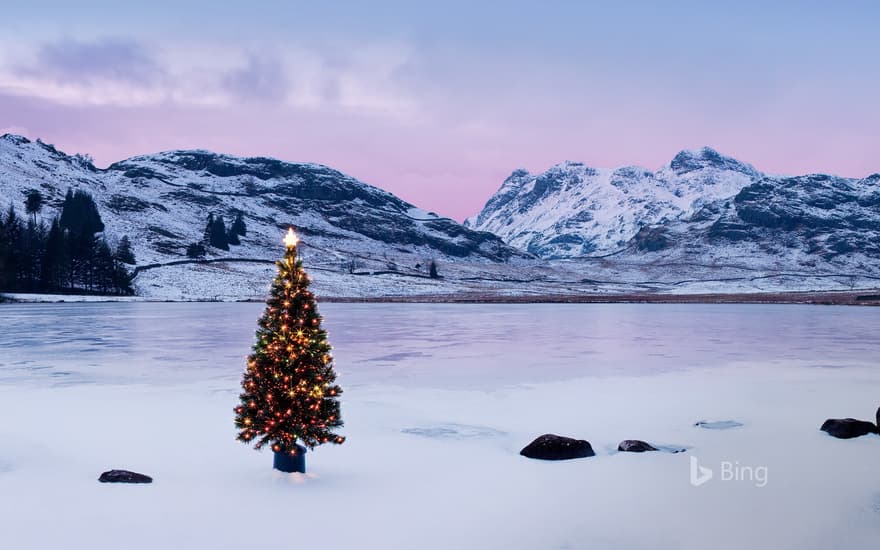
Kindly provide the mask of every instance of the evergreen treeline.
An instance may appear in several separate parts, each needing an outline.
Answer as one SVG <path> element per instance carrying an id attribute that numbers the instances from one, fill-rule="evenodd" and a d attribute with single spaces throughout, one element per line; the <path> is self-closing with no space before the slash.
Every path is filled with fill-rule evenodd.
<path id="1" fill-rule="evenodd" d="M 12 204 L 5 214 L 0 214 L 0 290 L 32 292 L 75 292 L 131 294 L 131 275 L 125 265 L 136 263 L 130 242 L 125 236 L 114 251 L 99 233 L 103 232 L 104 226 L 94 200 L 87 192 L 68 190 L 59 216 L 55 217 L 47 228 L 43 221 L 36 222 L 44 201 L 41 192 L 34 190 L 27 194 L 25 205 L 28 218 L 20 218 Z"/>
<path id="2" fill-rule="evenodd" d="M 202 242 L 190 244 L 187 248 L 187 256 L 193 258 L 203 257 L 207 252 L 207 247 L 212 247 L 224 250 L 229 250 L 230 245 L 241 245 L 239 237 L 246 235 L 247 230 L 242 211 L 236 211 L 234 220 L 228 229 L 224 219 L 221 215 L 215 217 L 213 213 L 209 214 L 205 228 Z"/>

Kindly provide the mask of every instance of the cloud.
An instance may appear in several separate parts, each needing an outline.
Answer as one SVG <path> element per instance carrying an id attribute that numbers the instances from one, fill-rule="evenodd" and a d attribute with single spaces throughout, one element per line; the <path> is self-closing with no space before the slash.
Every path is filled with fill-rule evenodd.
<path id="1" fill-rule="evenodd" d="M 417 119 L 421 107 L 409 86 L 399 77 L 401 68 L 412 61 L 414 51 L 403 42 L 378 42 L 325 46 L 296 43 L 277 44 L 257 52 L 245 50 L 239 45 L 213 42 L 144 43 L 122 38 L 66 39 L 40 44 L 5 41 L 0 36 L 0 94 L 44 100 L 68 107 L 103 106 L 126 107 L 169 106 L 225 108 L 267 104 L 294 111 L 381 117 L 399 121 Z"/>
<path id="2" fill-rule="evenodd" d="M 97 81 L 109 81 L 150 86 L 163 78 L 164 72 L 145 47 L 135 41 L 119 38 L 108 38 L 89 42 L 66 39 L 42 45 L 37 51 L 34 64 L 19 67 L 19 72 L 27 76 L 39 76 L 53 80 L 60 84 L 91 84 Z"/>
<path id="3" fill-rule="evenodd" d="M 26 43 L 11 44 L 7 42 L 4 46 L 15 46 L 0 51 L 0 92 L 18 96 L 43 99 L 63 105 L 76 106 L 100 105 L 137 106 L 157 104 L 167 99 L 169 75 L 147 47 L 132 40 L 117 38 L 105 38 L 92 40 L 63 39 L 34 46 Z"/>
<path id="4" fill-rule="evenodd" d="M 405 44 L 397 43 L 372 43 L 363 44 L 356 48 L 351 48 L 344 52 L 335 52 L 333 56 L 323 55 L 324 69 L 323 79 L 319 83 L 321 97 L 343 108 L 368 113 L 379 113 L 399 119 L 414 119 L 419 115 L 420 105 L 406 85 L 401 81 L 400 74 L 404 68 L 411 64 L 415 55 L 412 49 Z"/>
<path id="5" fill-rule="evenodd" d="M 230 71 L 221 79 L 221 84 L 224 89 L 238 99 L 249 101 L 264 101 L 279 102 L 284 100 L 288 92 L 289 80 L 286 74 L 285 69 L 277 59 L 267 56 L 259 56 L 250 54 L 244 66 Z"/>

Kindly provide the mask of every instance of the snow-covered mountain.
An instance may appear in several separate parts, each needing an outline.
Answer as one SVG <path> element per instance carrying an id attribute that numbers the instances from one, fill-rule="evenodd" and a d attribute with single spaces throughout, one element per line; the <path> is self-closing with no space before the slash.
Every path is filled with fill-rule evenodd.
<path id="1" fill-rule="evenodd" d="M 46 222 L 57 213 L 68 188 L 89 190 L 97 202 L 111 243 L 128 234 L 137 257 L 136 292 L 140 298 L 178 300 L 263 298 L 274 273 L 274 262 L 282 253 L 281 237 L 289 224 L 297 228 L 302 238 L 301 250 L 319 295 L 341 297 L 412 296 L 440 299 L 451 294 L 478 301 L 488 296 L 576 295 L 581 293 L 734 292 L 876 288 L 880 278 L 880 174 L 861 179 L 816 175 L 790 178 L 764 175 L 753 167 L 707 149 L 683 152 L 655 173 L 635 166 L 603 171 L 568 161 L 536 176 L 520 169 L 512 174 L 480 214 L 463 225 L 422 210 L 386 192 L 325 166 L 263 158 L 243 158 L 203 151 L 173 151 L 131 158 L 99 170 L 84 156 L 65 154 L 52 146 L 18 136 L 0 135 L 0 211 L 11 203 L 23 214 L 26 191 L 39 188 L 48 200 L 41 216 Z M 228 224 L 238 210 L 243 213 L 248 233 L 227 252 L 212 247 L 202 261 L 186 258 L 186 245 L 203 240 L 208 215 L 223 216 Z M 430 278 L 428 265 L 437 262 L 440 278 Z"/>
<path id="2" fill-rule="evenodd" d="M 65 154 L 49 144 L 9 134 L 0 137 L 0 201 L 13 204 L 22 214 L 26 191 L 38 188 L 48 200 L 42 216 L 45 221 L 55 215 L 68 188 L 89 190 L 98 204 L 110 241 L 129 235 L 140 269 L 135 283 L 139 293 L 161 297 L 169 288 L 195 284 L 192 279 L 205 279 L 203 288 L 193 288 L 190 297 L 223 297 L 226 283 L 212 282 L 207 274 L 191 277 L 182 271 L 207 270 L 210 264 L 180 264 L 173 276 L 174 266 L 158 268 L 151 265 L 188 260 L 185 253 L 188 244 L 203 240 L 208 213 L 224 217 L 228 226 L 237 211 L 243 212 L 248 231 L 241 244 L 226 251 L 209 248 L 208 260 L 233 260 L 213 267 L 212 272 L 274 268 L 270 264 L 282 254 L 281 236 L 290 224 L 302 235 L 302 250 L 314 269 L 345 275 L 386 271 L 405 282 L 384 281 L 387 288 L 425 281 L 431 260 L 439 262 L 441 276 L 446 265 L 459 262 L 480 268 L 528 256 L 492 234 L 468 229 L 454 221 L 420 209 L 389 193 L 319 164 L 285 162 L 270 158 L 243 158 L 198 150 L 165 152 L 131 158 L 98 170 L 85 156 Z M 344 296 L 349 286 L 354 296 L 370 292 L 354 284 L 336 284 L 329 292 Z M 259 296 L 271 277 L 253 284 L 252 294 Z M 246 272 L 238 279 L 255 280 Z"/>
<path id="3" fill-rule="evenodd" d="M 522 169 L 514 171 L 479 214 L 465 221 L 467 227 L 495 233 L 512 245 L 547 259 L 605 255 L 626 248 L 631 239 L 645 226 L 665 223 L 688 217 L 705 205 L 735 196 L 744 187 L 761 179 L 763 175 L 750 165 L 722 155 L 709 147 L 696 151 L 682 151 L 666 166 L 654 172 L 634 166 L 611 169 L 598 169 L 574 162 L 561 163 L 540 174 L 532 174 Z"/>
<path id="4" fill-rule="evenodd" d="M 662 260 L 708 264 L 714 261 L 732 261 L 777 269 L 813 268 L 826 264 L 870 271 L 880 256 L 880 175 L 875 174 L 860 180 L 820 174 L 797 177 L 768 176 L 749 165 L 705 147 L 699 150 L 679 152 L 669 164 L 654 172 L 631 166 L 611 170 L 591 168 L 579 163 L 565 162 L 537 175 L 519 169 L 511 175 L 478 215 L 465 221 L 465 226 L 495 233 L 511 244 L 546 259 L 614 257 L 616 261 L 648 265 Z"/>

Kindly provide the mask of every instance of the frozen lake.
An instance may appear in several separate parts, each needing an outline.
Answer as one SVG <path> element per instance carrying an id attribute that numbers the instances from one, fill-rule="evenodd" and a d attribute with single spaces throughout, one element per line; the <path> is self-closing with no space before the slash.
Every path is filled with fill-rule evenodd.
<path id="1" fill-rule="evenodd" d="M 232 410 L 262 304 L 202 303 L 0 304 L 0 399 L 5 409 L 0 427 L 0 546 L 18 549 L 68 548 L 154 550 L 165 548 L 249 549 L 258 537 L 285 546 L 319 544 L 342 549 L 639 549 L 874 550 L 880 537 L 880 435 L 837 441 L 818 430 L 824 418 L 852 416 L 871 420 L 880 402 L 880 311 L 873 308 L 767 305 L 513 305 L 321 304 L 342 388 L 345 445 L 317 449 L 307 456 L 309 475 L 283 475 L 271 470 L 271 454 L 255 452 L 235 441 Z M 528 442 L 547 431 L 590 440 L 597 456 L 565 462 L 533 461 L 517 454 Z M 150 486 L 109 486 L 95 481 L 102 470 L 127 467 L 156 477 Z M 685 453 L 617 453 L 617 444 L 626 438 L 686 449 Z M 692 460 L 714 472 L 714 478 L 697 487 L 691 481 Z M 696 421 L 737 421 L 741 426 L 720 431 L 693 427 Z M 314 526 L 329 538 L 309 541 Z"/>
<path id="2" fill-rule="evenodd" d="M 644 375 L 691 368 L 708 369 L 740 364 L 785 365 L 826 368 L 871 365 L 880 357 L 880 318 L 877 309 L 788 305 L 497 304 L 493 305 L 395 304 L 331 304 L 320 305 L 343 383 L 389 382 L 394 384 L 460 388 L 491 387 L 593 376 Z M 36 381 L 40 383 L 141 382 L 159 383 L 240 377 L 263 303 L 72 303 L 3 305 L 0 309 L 0 381 Z"/>

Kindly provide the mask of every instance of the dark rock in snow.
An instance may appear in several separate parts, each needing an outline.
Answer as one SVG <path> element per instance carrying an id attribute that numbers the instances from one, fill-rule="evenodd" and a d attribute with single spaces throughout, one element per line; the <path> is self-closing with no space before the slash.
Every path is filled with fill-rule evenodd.
<path id="1" fill-rule="evenodd" d="M 700 421 L 695 423 L 694 426 L 706 429 L 719 430 L 729 429 L 743 426 L 743 424 L 739 422 L 731 420 L 725 420 L 723 421 Z"/>
<path id="2" fill-rule="evenodd" d="M 878 409 L 876 413 L 876 425 L 878 428 L 879 431 L 880 429 L 880 407 L 878 407 Z"/>
<path id="3" fill-rule="evenodd" d="M 585 440 L 579 440 L 553 434 L 544 434 L 537 438 L 519 452 L 521 455 L 529 458 L 547 460 L 563 460 L 596 456 L 589 442 Z"/>
<path id="4" fill-rule="evenodd" d="M 828 419 L 821 425 L 821 430 L 836 438 L 844 439 L 848 439 L 879 432 L 876 425 L 870 422 L 849 418 L 844 419 Z"/>
<path id="5" fill-rule="evenodd" d="M 632 452 L 639 453 L 651 451 L 658 451 L 658 449 L 644 441 L 638 440 L 623 440 L 618 446 L 618 451 L 623 452 Z"/>
<path id="6" fill-rule="evenodd" d="M 654 226 L 645 226 L 633 237 L 633 241 L 639 250 L 648 251 L 658 251 L 668 247 L 670 243 L 669 235 L 665 228 Z"/>
<path id="7" fill-rule="evenodd" d="M 99 481 L 103 483 L 152 483 L 153 479 L 151 477 L 138 473 L 125 470 L 110 470 L 101 474 Z"/>

